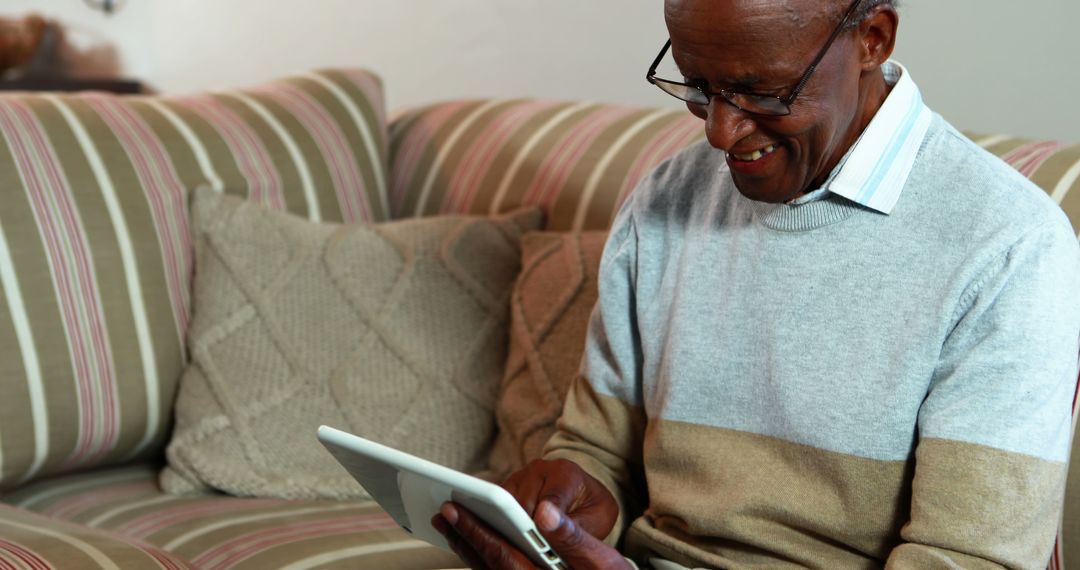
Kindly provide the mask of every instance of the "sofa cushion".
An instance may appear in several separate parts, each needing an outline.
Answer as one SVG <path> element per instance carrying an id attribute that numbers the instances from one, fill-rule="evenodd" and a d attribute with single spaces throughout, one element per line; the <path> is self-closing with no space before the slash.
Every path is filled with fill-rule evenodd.
<path id="1" fill-rule="evenodd" d="M 578 375 L 590 316 L 597 297 L 596 277 L 607 233 L 594 231 L 579 233 L 535 232 L 525 235 L 522 246 L 522 271 L 515 285 L 511 299 L 511 328 L 507 365 L 496 407 L 498 434 L 488 462 L 493 477 L 500 480 L 542 454 L 543 447 L 553 432 L 571 382 Z"/>
<path id="2" fill-rule="evenodd" d="M 412 538 L 373 502 L 294 501 L 275 499 L 247 499 L 213 495 L 181 497 L 163 493 L 157 485 L 158 465 L 138 465 L 88 472 L 33 483 L 3 499 L 12 505 L 50 517 L 53 526 L 61 525 L 60 520 L 85 526 L 84 532 L 107 533 L 132 544 L 148 544 L 189 562 L 192 568 L 216 569 L 323 568 L 355 568 L 415 570 L 461 566 L 454 555 Z M 0 509 L 0 537 L 7 538 L 2 522 L 6 515 Z M 57 568 L 89 568 L 93 565 L 61 566 Z"/>
<path id="3" fill-rule="evenodd" d="M 0 568 L 100 568 L 133 570 L 152 569 L 180 569 L 195 568 L 182 559 L 141 541 L 122 538 L 103 531 L 51 518 L 7 505 L 0 505 Z"/>
<path id="4" fill-rule="evenodd" d="M 548 230 L 607 229 L 614 214 L 631 189 L 657 164 L 703 136 L 702 122 L 682 109 L 630 107 L 595 103 L 518 99 L 512 100 L 452 101 L 409 110 L 396 116 L 391 125 L 391 164 L 390 209 L 395 218 L 447 213 L 494 213 L 526 205 L 539 205 L 546 213 Z"/>
<path id="5" fill-rule="evenodd" d="M 381 220 L 387 215 L 383 200 L 385 134 L 379 79 L 362 71 L 327 71 L 296 77 L 257 88 L 175 98 L 37 94 L 0 94 L 0 394 L 0 490 L 39 476 L 162 453 L 175 387 L 184 365 L 192 255 L 186 215 L 186 189 L 205 181 L 226 192 L 320 220 Z"/>
<path id="6" fill-rule="evenodd" d="M 390 123 L 390 209 L 394 219 L 442 213 L 494 213 L 529 204 L 544 208 L 548 230 L 606 229 L 627 194 L 657 164 L 705 136 L 702 122 L 682 109 L 639 108 L 587 102 L 560 102 L 530 99 L 494 99 L 473 101 L 447 101 L 399 112 Z M 1060 204 L 1080 233 L 1080 146 L 1006 136 L 964 133 L 1032 179 Z"/>
<path id="7" fill-rule="evenodd" d="M 202 188 L 196 191 L 191 218 L 196 242 L 195 310 L 189 337 L 192 361 L 182 380 L 176 406 L 177 423 L 162 481 L 166 491 L 183 493 L 210 488 L 236 495 L 299 498 L 356 497 L 362 490 L 314 439 L 319 424 L 329 424 L 463 471 L 481 468 L 492 436 L 494 402 L 505 359 L 509 293 L 519 270 L 521 234 L 540 225 L 539 211 L 525 210 L 499 217 L 447 216 L 363 226 L 314 223 Z"/>

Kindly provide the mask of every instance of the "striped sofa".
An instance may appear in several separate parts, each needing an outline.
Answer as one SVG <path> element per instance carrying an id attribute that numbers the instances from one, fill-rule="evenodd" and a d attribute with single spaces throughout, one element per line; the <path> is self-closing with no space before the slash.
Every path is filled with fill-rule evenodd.
<path id="1" fill-rule="evenodd" d="M 193 257 L 186 210 L 187 192 L 202 184 L 314 220 L 361 223 L 445 213 L 497 213 L 526 203 L 543 207 L 550 231 L 605 230 L 619 204 L 651 167 L 702 136 L 700 122 L 682 111 L 527 99 L 443 102 L 386 116 L 379 79 L 361 70 L 317 71 L 254 88 L 177 97 L 119 97 L 100 94 L 59 95 L 22 93 L 0 96 L 0 568 L 436 568 L 457 566 L 454 558 L 407 536 L 371 502 L 293 501 L 213 495 L 182 497 L 162 494 L 157 480 L 171 424 L 170 408 L 187 356 L 185 335 L 190 318 Z M 1010 163 L 1050 193 L 1080 230 L 1080 145 L 971 134 L 978 143 Z M 1050 565 L 1061 568 L 1066 558 L 1080 560 L 1080 467 L 1071 472 L 1061 539 Z"/>

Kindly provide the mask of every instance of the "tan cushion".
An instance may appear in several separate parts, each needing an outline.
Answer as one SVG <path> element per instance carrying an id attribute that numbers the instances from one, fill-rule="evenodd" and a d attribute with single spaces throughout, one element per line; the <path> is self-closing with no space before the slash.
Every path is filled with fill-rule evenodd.
<path id="1" fill-rule="evenodd" d="M 445 101 L 400 112 L 391 121 L 389 207 L 393 219 L 445 213 L 492 213 L 527 205 L 542 206 L 549 230 L 605 230 L 630 191 L 655 165 L 705 136 L 702 121 L 682 109 L 645 108 L 597 103 L 527 99 L 499 100 Z M 997 135 L 964 134 L 1029 177 L 1060 204 L 1080 233 L 1080 145 Z"/>
<path id="2" fill-rule="evenodd" d="M 390 208 L 394 218 L 450 213 L 488 214 L 527 205 L 542 206 L 549 230 L 600 230 L 608 227 L 615 212 L 635 185 L 656 165 L 704 135 L 703 123 L 684 109 L 636 107 L 595 103 L 525 99 L 440 102 L 398 114 L 391 126 L 391 163 Z"/>
<path id="3" fill-rule="evenodd" d="M 255 88 L 181 97 L 120 97 L 101 94 L 0 94 L 0 490 L 41 476 L 160 454 L 167 436 L 176 384 L 185 364 L 185 335 L 189 318 L 192 257 L 186 212 L 187 189 L 207 181 L 225 192 L 319 220 L 384 220 L 384 157 L 386 148 L 381 86 L 377 77 L 363 71 L 327 71 L 302 75 Z"/>
<path id="4" fill-rule="evenodd" d="M 527 234 L 523 242 L 523 268 L 512 295 L 510 346 L 505 374 L 496 408 L 499 432 L 489 460 L 492 476 L 500 479 L 541 455 L 542 448 L 553 432 L 571 382 L 578 373 L 591 312 L 597 298 L 596 276 L 607 232 L 596 231 L 580 233 L 539 232 Z"/>
<path id="5" fill-rule="evenodd" d="M 183 493 L 210 488 L 237 495 L 297 498 L 359 496 L 360 488 L 314 439 L 317 425 L 329 424 L 458 469 L 475 470 L 482 467 L 492 435 L 494 401 L 505 358 L 510 290 L 520 268 L 520 236 L 541 223 L 538 210 L 525 210 L 492 219 L 454 216 L 386 223 L 373 226 L 318 224 L 203 189 L 196 190 L 191 219 L 196 242 L 195 310 L 190 335 L 191 362 L 182 379 L 176 406 L 177 423 L 162 481 L 166 491 Z"/>
<path id="6" fill-rule="evenodd" d="M 115 543 L 150 544 L 190 563 L 166 568 L 190 568 L 242 570 L 269 570 L 286 568 L 329 569 L 414 570 L 461 567 L 462 563 L 453 554 L 411 537 L 372 501 L 298 501 L 206 495 L 185 497 L 163 494 L 157 484 L 158 467 L 149 465 L 135 465 L 70 475 L 28 484 L 3 500 L 26 510 L 17 511 L 35 519 L 46 529 L 64 532 L 64 538 L 82 525 L 79 536 L 109 534 Z M 43 537 L 30 544 L 44 557 L 63 561 L 57 540 Z M 131 552 L 118 569 L 158 568 L 141 564 L 134 547 L 110 552 Z M 6 511 L 0 506 L 0 569 L 3 565 Z M 95 564 L 54 565 L 54 569 L 75 570 L 102 568 Z"/>
<path id="7" fill-rule="evenodd" d="M 141 570 L 146 569 L 183 569 L 196 567 L 181 558 L 141 541 L 58 520 L 6 505 L 0 504 L 0 568 L 64 569 L 69 568 L 100 568 Z"/>

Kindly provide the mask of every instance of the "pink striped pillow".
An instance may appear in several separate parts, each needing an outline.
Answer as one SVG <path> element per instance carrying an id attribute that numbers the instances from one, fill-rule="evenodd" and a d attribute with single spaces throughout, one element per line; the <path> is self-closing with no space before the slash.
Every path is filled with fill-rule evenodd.
<path id="1" fill-rule="evenodd" d="M 385 168 L 386 138 L 381 86 L 377 77 L 362 71 L 326 71 L 303 75 L 252 89 L 176 98 L 111 96 L 103 94 L 60 95 L 23 93 L 0 95 L 0 315 L 0 490 L 40 476 L 160 454 L 169 425 L 173 397 L 185 360 L 185 337 L 189 319 L 192 247 L 186 210 L 187 189 L 203 184 L 318 221 L 380 221 L 386 218 Z"/>

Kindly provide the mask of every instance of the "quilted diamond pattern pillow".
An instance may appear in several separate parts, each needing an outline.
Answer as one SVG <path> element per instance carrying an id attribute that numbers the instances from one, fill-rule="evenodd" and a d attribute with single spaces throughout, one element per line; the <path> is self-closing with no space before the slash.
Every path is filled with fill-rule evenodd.
<path id="1" fill-rule="evenodd" d="M 561 414 L 566 395 L 572 381 L 577 376 L 584 349 L 589 318 L 597 299 L 596 278 L 607 232 L 592 231 L 579 233 L 535 232 L 526 235 L 523 242 L 523 268 L 512 293 L 510 345 L 506 370 L 496 408 L 498 435 L 489 460 L 490 478 L 501 479 L 541 455 L 543 447 L 554 431 L 555 422 Z"/>
<path id="2" fill-rule="evenodd" d="M 509 295 L 520 266 L 521 234 L 540 225 L 540 212 L 530 209 L 495 218 L 452 216 L 400 221 L 371 226 L 318 224 L 199 188 L 191 206 L 196 245 L 194 312 L 189 337 L 192 362 L 182 378 L 176 409 L 176 430 L 167 451 L 169 465 L 162 473 L 163 488 L 178 494 L 214 489 L 237 495 L 295 498 L 342 498 L 364 494 L 314 439 L 318 424 L 329 424 L 458 469 L 481 469 L 493 434 L 493 405 L 505 358 Z"/>

